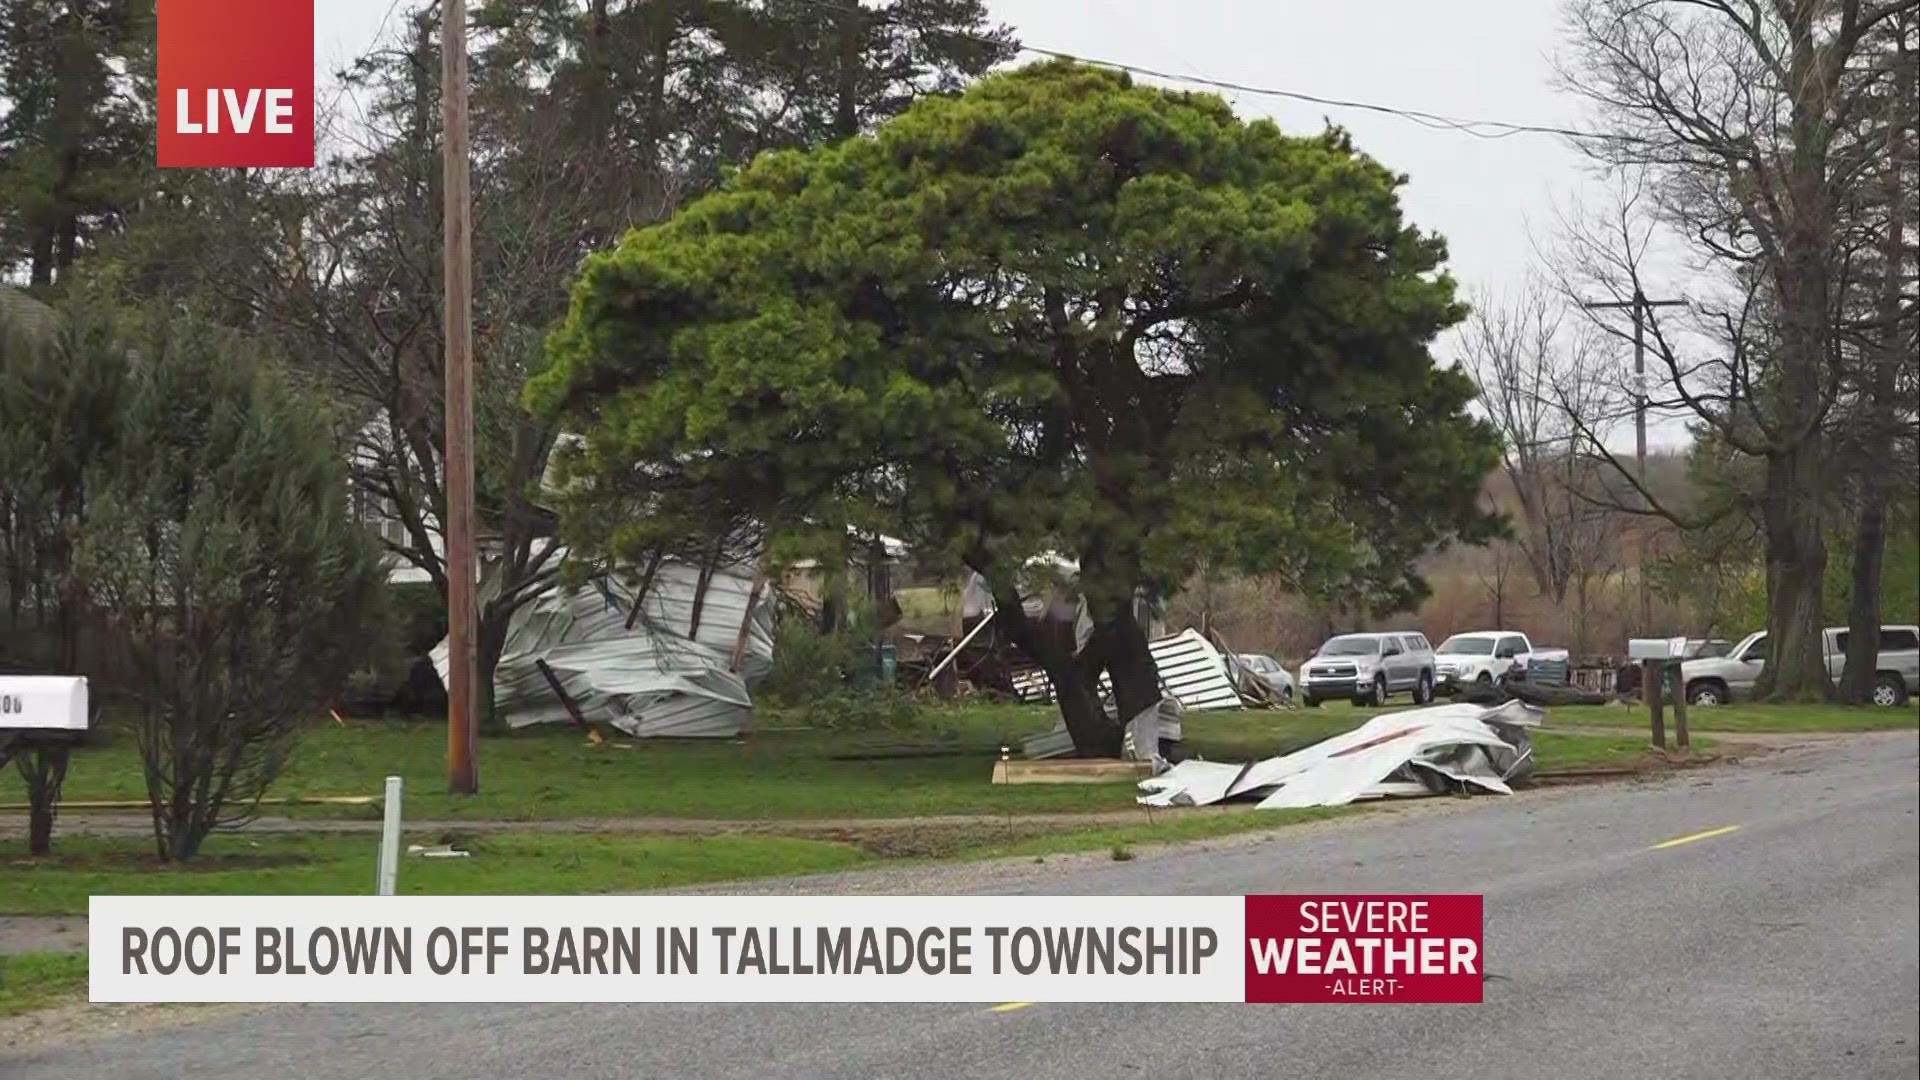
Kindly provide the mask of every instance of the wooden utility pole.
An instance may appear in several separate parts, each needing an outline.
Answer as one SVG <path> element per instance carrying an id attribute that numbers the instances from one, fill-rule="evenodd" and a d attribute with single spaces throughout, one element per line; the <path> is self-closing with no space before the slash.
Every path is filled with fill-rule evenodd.
<path id="1" fill-rule="evenodd" d="M 445 561 L 449 605 L 448 658 L 449 790 L 456 795 L 472 795 L 478 791 L 476 693 L 477 571 L 474 518 L 474 472 L 471 440 L 473 425 L 471 378 L 471 205 L 469 163 L 465 0 L 442 0 L 442 57 L 445 389 Z"/>
<path id="2" fill-rule="evenodd" d="M 1588 302 L 1582 305 L 1589 310 L 1628 309 L 1632 314 L 1634 334 L 1634 384 L 1636 443 L 1636 477 L 1643 490 L 1647 484 L 1646 467 L 1647 432 L 1646 427 L 1647 404 L 1644 333 L 1646 317 L 1651 308 L 1685 306 L 1685 300 L 1649 300 L 1637 287 L 1630 301 Z M 1638 543 L 1638 564 L 1636 574 L 1640 632 L 1651 632 L 1651 615 L 1647 573 L 1650 562 L 1646 528 L 1637 529 Z"/>

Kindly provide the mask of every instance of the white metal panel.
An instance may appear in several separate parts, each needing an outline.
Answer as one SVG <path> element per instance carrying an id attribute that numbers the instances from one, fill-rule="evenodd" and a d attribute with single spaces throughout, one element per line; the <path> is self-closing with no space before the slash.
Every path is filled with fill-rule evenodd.
<path id="1" fill-rule="evenodd" d="M 87 679 L 83 677 L 55 676 L 0 676 L 0 731 L 85 732 L 89 722 Z"/>
<path id="2" fill-rule="evenodd" d="M 1155 640 L 1148 645 L 1159 675 L 1163 693 L 1175 697 L 1186 711 L 1199 711 L 1242 708 L 1245 704 L 1233 684 L 1222 655 L 1195 630 L 1189 629 L 1180 634 Z M 1050 680 L 1041 668 L 1014 669 L 1011 676 L 1016 693 L 1022 702 L 1051 701 L 1055 695 Z M 1103 673 L 1100 684 L 1101 692 L 1110 698 L 1112 693 L 1111 678 Z"/>

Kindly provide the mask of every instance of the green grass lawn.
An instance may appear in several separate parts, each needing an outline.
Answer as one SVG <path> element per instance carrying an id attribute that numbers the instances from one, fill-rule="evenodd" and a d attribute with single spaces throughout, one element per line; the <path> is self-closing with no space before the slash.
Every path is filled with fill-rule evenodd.
<path id="1" fill-rule="evenodd" d="M 469 858 L 402 858 L 399 893 L 436 895 L 589 894 L 649 891 L 703 883 L 831 871 L 902 860 L 872 834 L 865 842 L 768 835 L 673 836 L 544 833 L 484 835 L 457 841 Z M 233 834 L 212 838 L 200 860 L 183 866 L 157 863 L 146 840 L 129 837 L 73 837 L 61 839 L 52 858 L 29 859 L 20 841 L 0 839 L 0 915 L 70 915 L 84 913 L 92 895 L 352 895 L 372 892 L 378 840 L 373 834 Z M 928 845 L 902 849 L 909 860 L 930 854 L 962 859 L 1048 854 L 1195 840 L 1357 812 L 1359 808 L 1272 811 L 1184 812 L 1139 810 L 1138 820 L 1128 824 L 1065 828 L 995 820 L 960 830 L 946 829 Z"/>
<path id="2" fill-rule="evenodd" d="M 1844 707 L 1827 704 L 1737 704 L 1703 708 L 1688 708 L 1689 730 L 1768 733 L 1819 732 L 1854 732 L 1907 729 L 1920 726 L 1920 699 L 1915 699 L 1906 706 L 1891 708 L 1865 707 Z M 1646 720 L 1646 710 L 1636 708 L 1631 715 L 1643 724 Z M 1672 726 L 1671 706 L 1668 707 L 1668 727 Z M 1611 716 L 1625 715 L 1614 711 Z"/>
<path id="3" fill-rule="evenodd" d="M 84 999 L 87 985 L 88 958 L 85 953 L 62 953 L 42 952 L 0 957 L 0 1018 Z"/>
<path id="4" fill-rule="evenodd" d="M 472 854 L 466 858 L 403 857 L 398 880 L 401 894 L 582 894 L 656 890 L 707 882 L 827 871 L 856 866 L 868 857 L 853 844 L 797 837 L 752 835 L 684 836 L 545 833 L 484 835 L 457 842 Z M 0 915 L 59 915 L 84 913 L 90 895 L 363 895 L 373 892 L 378 844 L 377 834 L 227 834 L 210 839 L 201 858 L 186 865 L 157 863 L 149 840 L 129 837 L 67 837 L 59 839 L 52 858 L 29 859 L 20 840 L 0 840 Z M 409 841 L 431 843 L 439 837 L 409 836 Z"/>
<path id="5" fill-rule="evenodd" d="M 1055 714 L 1048 706 L 976 705 L 928 708 L 923 726 L 907 733 L 847 734 L 808 730 L 764 730 L 740 741 L 635 742 L 616 736 L 596 747 L 569 728 L 551 727 L 483 739 L 480 752 L 481 794 L 470 799 L 445 793 L 443 728 L 429 722 L 369 721 L 318 724 L 306 733 L 287 774 L 273 787 L 272 796 L 379 795 L 389 773 L 406 779 L 406 816 L 411 821 L 659 817 L 741 820 L 1072 812 L 1124 808 L 1132 804 L 1129 784 L 994 786 L 987 781 L 1000 747 L 1052 726 Z M 1316 710 L 1221 712 L 1188 716 L 1186 740 L 1197 754 L 1215 760 L 1248 760 L 1286 753 L 1351 728 L 1374 713 L 1336 703 Z M 144 796 L 137 755 L 129 739 L 76 754 L 64 792 L 68 801 L 137 800 Z M 1630 736 L 1612 739 L 1544 733 L 1541 738 L 1542 764 L 1579 766 L 1633 754 L 1640 748 Z M 307 817 L 376 817 L 375 806 L 269 806 L 267 813 Z M 0 777 L 0 806 L 25 799 L 19 779 L 10 772 Z M 876 756 L 903 752 L 938 756 Z"/>

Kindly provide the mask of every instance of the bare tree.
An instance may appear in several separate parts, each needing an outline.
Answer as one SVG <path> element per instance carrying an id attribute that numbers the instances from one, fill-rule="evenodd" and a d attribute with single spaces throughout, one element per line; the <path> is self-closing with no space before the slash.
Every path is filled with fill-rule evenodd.
<path id="1" fill-rule="evenodd" d="M 1545 282 L 1531 279 L 1522 291 L 1505 302 L 1489 296 L 1477 304 L 1461 335 L 1463 365 L 1479 385 L 1479 404 L 1504 439 L 1503 473 L 1520 513 L 1515 539 L 1541 596 L 1563 605 L 1575 580 L 1591 573 L 1618 525 L 1617 514 L 1582 490 L 1581 475 L 1591 469 L 1580 451 L 1588 438 L 1605 438 L 1619 407 L 1618 366 L 1598 335 L 1585 323 L 1569 317 L 1565 299 Z"/>
<path id="2" fill-rule="evenodd" d="M 1615 226 L 1571 238 L 1578 276 L 1621 301 L 1656 292 L 1641 280 L 1653 231 L 1685 247 L 1695 270 L 1727 286 L 1696 315 L 1720 340 L 1710 349 L 1645 311 L 1647 346 L 1660 362 L 1673 407 L 1686 410 L 1715 438 L 1763 463 L 1764 482 L 1753 496 L 1765 536 L 1771 657 L 1759 686 L 1765 696 L 1830 693 L 1819 634 L 1825 566 L 1826 433 L 1845 370 L 1837 313 L 1858 246 L 1847 212 L 1885 145 L 1856 137 L 1859 118 L 1882 96 L 1891 75 L 1862 58 L 1870 41 L 1920 0 L 1571 0 L 1567 10 L 1572 52 L 1561 68 L 1565 83 L 1596 106 L 1593 119 L 1605 137 L 1581 144 L 1605 166 L 1644 181 L 1644 198 L 1628 199 Z"/>
<path id="3" fill-rule="evenodd" d="M 1874 182 L 1864 185 L 1852 213 L 1867 246 L 1853 293 L 1845 298 L 1841 319 L 1842 344 L 1853 357 L 1852 374 L 1841 407 L 1848 421 L 1838 433 L 1836 450 L 1848 461 L 1855 512 L 1848 644 L 1840 692 L 1842 700 L 1863 704 L 1871 698 L 1878 673 L 1878 636 L 1889 502 L 1901 496 L 1898 479 L 1914 475 L 1920 406 L 1920 299 L 1911 287 L 1920 277 L 1920 105 L 1920 13 L 1908 10 L 1883 26 L 1864 48 L 1870 63 L 1890 71 L 1892 78 L 1862 122 L 1861 140 L 1869 145 L 1882 140 L 1885 150 L 1874 170 Z"/>
<path id="4" fill-rule="evenodd" d="M 1506 606 L 1515 574 L 1526 558 L 1513 541 L 1501 539 L 1488 544 L 1478 563 L 1477 577 L 1492 606 L 1492 621 L 1495 628 L 1508 626 Z"/>

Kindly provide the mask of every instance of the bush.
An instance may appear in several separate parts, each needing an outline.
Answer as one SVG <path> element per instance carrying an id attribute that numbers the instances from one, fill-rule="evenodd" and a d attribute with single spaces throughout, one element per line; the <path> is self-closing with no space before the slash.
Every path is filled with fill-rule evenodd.
<path id="1" fill-rule="evenodd" d="M 144 767 L 158 853 L 164 859 L 191 859 L 209 832 L 249 821 L 267 787 L 282 772 L 302 723 L 319 712 L 378 638 L 366 628 L 378 616 L 385 572 L 370 537 L 350 518 L 346 467 L 323 404 L 299 392 L 274 365 L 223 330 L 178 314 L 151 311 L 130 319 L 108 349 L 79 360 L 126 367 L 129 382 L 115 424 L 120 436 L 113 454 L 93 464 L 76 565 L 113 660 L 105 688 L 135 732 Z"/>
<path id="2" fill-rule="evenodd" d="M 446 598 L 439 589 L 430 582 L 404 582 L 388 585 L 386 598 L 394 628 L 395 641 L 409 659 L 429 654 L 446 636 L 448 612 Z"/>
<path id="3" fill-rule="evenodd" d="M 849 732 L 874 731 L 899 731 L 921 727 L 921 709 L 911 697 L 893 688 L 875 688 L 862 691 L 843 688 L 802 701 L 776 705 L 763 711 L 769 721 L 777 726 L 790 724 L 823 730 Z"/>
<path id="4" fill-rule="evenodd" d="M 755 687 L 756 697 L 776 706 L 800 706 L 817 699 L 844 693 L 850 685 L 871 686 L 878 662 L 873 643 L 874 632 L 857 617 L 832 630 L 824 631 L 803 615 L 784 611 L 775 626 L 772 669 Z"/>
<path id="5" fill-rule="evenodd" d="M 871 621 L 857 610 L 837 628 L 825 632 L 801 613 L 785 613 L 775 626 L 775 645 L 772 671 L 754 687 L 755 700 L 770 717 L 810 727 L 843 731 L 902 729 L 914 725 L 920 711 L 911 698 L 895 688 L 878 685 L 878 660 Z"/>

